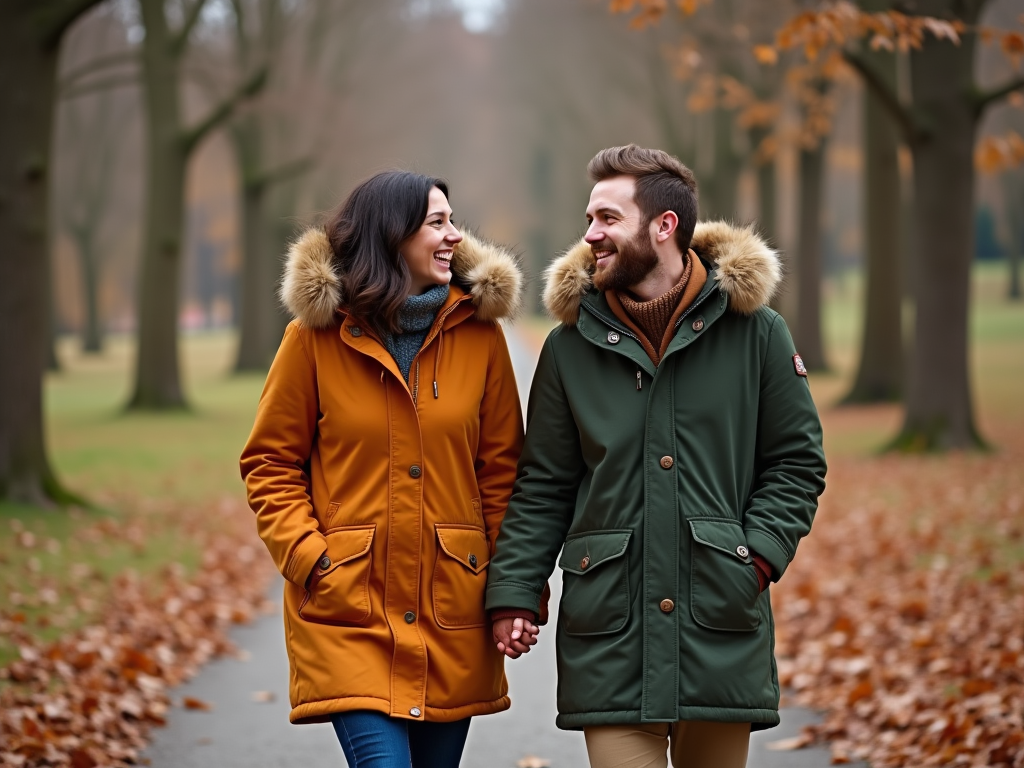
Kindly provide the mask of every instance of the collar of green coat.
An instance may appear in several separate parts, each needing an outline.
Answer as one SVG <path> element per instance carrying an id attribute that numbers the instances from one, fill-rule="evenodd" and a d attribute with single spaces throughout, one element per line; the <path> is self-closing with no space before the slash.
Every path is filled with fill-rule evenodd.
<path id="1" fill-rule="evenodd" d="M 653 377 L 657 368 L 636 337 L 614 314 L 608 304 L 603 292 L 592 287 L 581 299 L 576 326 L 578 331 L 593 344 L 630 358 L 643 370 Z M 692 303 L 682 314 L 678 320 L 674 336 L 663 357 L 662 362 L 697 338 L 707 333 L 710 328 L 727 310 L 728 300 L 714 269 L 709 269 L 705 286 Z"/>
<path id="2" fill-rule="evenodd" d="M 714 276 L 709 274 L 708 282 L 715 282 L 728 299 L 728 309 L 741 314 L 752 314 L 761 307 L 767 305 L 781 282 L 781 267 L 778 255 L 755 230 L 753 226 L 739 227 L 723 221 L 697 223 L 690 245 L 697 255 L 714 267 Z M 552 263 L 545 272 L 544 304 L 549 314 L 556 320 L 567 325 L 576 325 L 582 303 L 593 287 L 592 275 L 595 267 L 595 260 L 589 244 L 581 239 Z"/>

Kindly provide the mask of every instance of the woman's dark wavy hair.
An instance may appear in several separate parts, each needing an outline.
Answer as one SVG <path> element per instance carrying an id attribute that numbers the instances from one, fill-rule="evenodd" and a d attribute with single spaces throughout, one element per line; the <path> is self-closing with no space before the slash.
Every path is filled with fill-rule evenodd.
<path id="1" fill-rule="evenodd" d="M 325 230 L 340 266 L 343 302 L 347 311 L 358 317 L 380 336 L 401 331 L 398 314 L 409 293 L 410 277 L 406 263 L 399 253 L 400 244 L 418 230 L 425 220 L 430 192 L 435 186 L 448 196 L 448 186 L 444 180 L 411 172 L 393 170 L 379 173 L 359 184 L 326 223 Z"/>

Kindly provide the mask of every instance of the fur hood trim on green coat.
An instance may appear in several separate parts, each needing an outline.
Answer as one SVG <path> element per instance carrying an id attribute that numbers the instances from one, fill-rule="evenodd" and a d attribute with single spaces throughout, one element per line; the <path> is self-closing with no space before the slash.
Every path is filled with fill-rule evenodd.
<path id="1" fill-rule="evenodd" d="M 768 304 L 781 282 L 782 272 L 778 255 L 755 230 L 753 226 L 739 227 L 724 221 L 698 222 L 690 246 L 697 254 L 715 265 L 714 277 L 722 291 L 729 296 L 729 309 L 748 316 Z M 589 244 L 580 239 L 545 270 L 544 306 L 552 318 L 568 326 L 576 325 L 582 299 L 593 287 L 592 275 L 595 267 L 595 260 Z"/>

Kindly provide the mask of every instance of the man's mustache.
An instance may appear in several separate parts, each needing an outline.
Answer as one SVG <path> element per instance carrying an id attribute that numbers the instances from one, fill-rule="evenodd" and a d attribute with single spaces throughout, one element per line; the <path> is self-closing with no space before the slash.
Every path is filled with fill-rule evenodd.
<path id="1" fill-rule="evenodd" d="M 614 253 L 618 252 L 617 247 L 610 241 L 601 241 L 597 243 L 591 244 L 591 249 L 594 254 L 600 251 L 606 251 Z"/>

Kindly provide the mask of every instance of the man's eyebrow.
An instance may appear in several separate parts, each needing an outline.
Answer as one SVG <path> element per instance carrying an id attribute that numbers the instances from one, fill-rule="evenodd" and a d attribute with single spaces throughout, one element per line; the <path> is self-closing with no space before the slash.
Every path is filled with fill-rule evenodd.
<path id="1" fill-rule="evenodd" d="M 603 206 L 595 211 L 595 215 L 599 215 L 603 213 L 610 213 L 618 216 L 622 216 L 623 212 L 619 209 L 612 206 Z M 589 216 L 589 212 L 586 214 Z"/>

